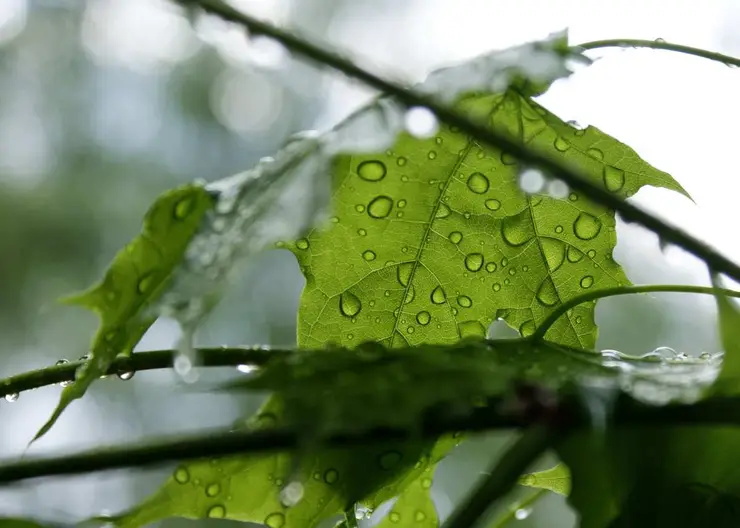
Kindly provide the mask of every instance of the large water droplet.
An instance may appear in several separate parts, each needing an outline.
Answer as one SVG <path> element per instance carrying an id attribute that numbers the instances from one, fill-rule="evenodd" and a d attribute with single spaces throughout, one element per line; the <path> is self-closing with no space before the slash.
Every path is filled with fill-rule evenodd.
<path id="1" fill-rule="evenodd" d="M 594 148 L 589 148 L 586 153 L 593 158 L 600 161 L 604 159 L 604 153 L 600 149 Z"/>
<path id="2" fill-rule="evenodd" d="M 408 286 L 404 300 L 404 304 L 408 304 L 413 301 L 413 300 L 415 296 L 415 289 L 413 285 L 409 285 L 411 286 Z"/>
<path id="3" fill-rule="evenodd" d="M 279 512 L 275 512 L 270 514 L 265 518 L 264 523 L 270 528 L 282 528 L 285 523 L 285 516 Z"/>
<path id="4" fill-rule="evenodd" d="M 429 312 L 425 311 L 422 311 L 417 314 L 416 319 L 417 323 L 423 326 L 426 326 L 431 320 L 431 316 Z"/>
<path id="5" fill-rule="evenodd" d="M 459 295 L 457 299 L 457 303 L 462 307 L 465 308 L 469 308 L 473 305 L 471 298 L 467 296 L 463 295 Z"/>
<path id="6" fill-rule="evenodd" d="M 554 142 L 554 145 L 555 149 L 561 152 L 565 152 L 570 148 L 570 144 L 566 139 L 561 136 L 557 136 Z"/>
<path id="7" fill-rule="evenodd" d="M 671 360 L 677 358 L 678 354 L 675 350 L 669 347 L 658 347 L 651 353 L 658 355 L 662 358 Z"/>
<path id="8" fill-rule="evenodd" d="M 553 272 L 559 269 L 565 258 L 566 251 L 564 242 L 553 238 L 546 238 L 542 237 L 540 241 L 540 246 L 548 266 L 549 271 Z"/>
<path id="9" fill-rule="evenodd" d="M 368 204 L 367 211 L 370 217 L 378 219 L 387 217 L 390 213 L 393 207 L 393 200 L 387 196 L 382 195 L 375 198 Z"/>
<path id="10" fill-rule="evenodd" d="M 485 268 L 487 272 L 492 273 L 496 271 L 497 269 L 497 264 L 494 262 L 490 262 L 486 264 Z"/>
<path id="11" fill-rule="evenodd" d="M 213 497 L 217 496 L 220 492 L 221 491 L 221 487 L 219 483 L 210 483 L 206 488 L 206 495 L 209 497 Z"/>
<path id="12" fill-rule="evenodd" d="M 473 192 L 477 194 L 483 194 L 487 192 L 490 186 L 490 182 L 486 176 L 479 172 L 473 172 L 469 177 L 467 181 L 467 185 L 469 189 Z"/>
<path id="13" fill-rule="evenodd" d="M 475 272 L 479 271 L 482 267 L 484 262 L 484 256 L 480 253 L 471 253 L 466 256 L 464 262 L 466 268 L 470 271 Z"/>
<path id="14" fill-rule="evenodd" d="M 541 191 L 545 182 L 544 176 L 541 171 L 534 169 L 526 169 L 519 174 L 519 187 L 526 193 L 533 194 Z"/>
<path id="15" fill-rule="evenodd" d="M 624 187 L 625 181 L 625 174 L 624 170 L 610 166 L 605 166 L 603 172 L 604 183 L 607 190 L 614 192 L 618 192 Z"/>
<path id="16" fill-rule="evenodd" d="M 449 234 L 449 240 L 454 244 L 458 244 L 462 241 L 463 237 L 462 233 L 458 231 L 454 231 Z"/>
<path id="17" fill-rule="evenodd" d="M 352 293 L 347 291 L 340 295 L 340 313 L 346 317 L 353 317 L 357 315 L 361 311 L 362 305 L 360 300 L 357 296 Z"/>
<path id="18" fill-rule="evenodd" d="M 496 211 L 500 209 L 501 205 L 500 201 L 496 199 L 489 199 L 485 201 L 485 207 L 492 211 Z"/>
<path id="19" fill-rule="evenodd" d="M 324 477 L 323 475 L 324 481 L 328 484 L 333 484 L 337 482 L 339 478 L 339 473 L 336 469 L 330 468 L 324 472 Z"/>
<path id="20" fill-rule="evenodd" d="M 304 493 L 304 486 L 300 482 L 292 481 L 280 491 L 280 501 L 283 506 L 288 507 L 292 507 L 299 503 L 303 497 Z"/>
<path id="21" fill-rule="evenodd" d="M 386 176 L 387 170 L 385 165 L 383 162 L 376 160 L 370 160 L 368 161 L 364 161 L 359 164 L 357 170 L 359 176 L 364 180 L 374 182 L 382 180 Z"/>
<path id="22" fill-rule="evenodd" d="M 536 326 L 534 320 L 530 320 L 525 322 L 520 325 L 519 331 L 522 337 L 527 337 L 533 334 L 536 330 Z"/>
<path id="23" fill-rule="evenodd" d="M 578 249 L 570 245 L 567 250 L 567 257 L 568 261 L 572 263 L 576 263 L 580 261 L 583 257 L 584 253 Z"/>
<path id="24" fill-rule="evenodd" d="M 435 287 L 430 296 L 431 302 L 434 304 L 444 304 L 446 301 L 446 294 L 441 286 Z"/>
<path id="25" fill-rule="evenodd" d="M 558 294 L 554 284 L 551 278 L 547 277 L 542 282 L 537 292 L 536 297 L 539 302 L 545 306 L 549 307 L 557 304 L 559 300 Z"/>
<path id="26" fill-rule="evenodd" d="M 405 287 L 408 286 L 411 275 L 414 267 L 414 263 L 410 262 L 406 262 L 398 265 L 397 270 L 397 279 L 400 284 Z"/>
<path id="27" fill-rule="evenodd" d="M 451 213 L 451 211 L 449 207 L 443 203 L 440 203 L 435 214 L 435 218 L 444 218 L 448 217 Z"/>
<path id="28" fill-rule="evenodd" d="M 404 116 L 405 129 L 413 136 L 418 138 L 425 139 L 435 135 L 439 126 L 435 114 L 425 107 L 416 106 L 409 109 Z"/>
<path id="29" fill-rule="evenodd" d="M 178 467 L 175 471 L 173 476 L 174 476 L 175 481 L 181 484 L 184 484 L 190 481 L 190 474 L 187 468 L 183 467 Z"/>
<path id="30" fill-rule="evenodd" d="M 459 334 L 462 338 L 471 337 L 483 337 L 486 335 L 486 331 L 482 324 L 478 321 L 473 320 L 471 321 L 466 321 L 458 324 L 457 326 Z"/>
<path id="31" fill-rule="evenodd" d="M 508 244 L 512 246 L 520 246 L 528 242 L 535 236 L 534 229 L 529 211 L 527 209 L 516 215 L 504 218 L 501 224 L 501 232 L 503 240 Z"/>
<path id="32" fill-rule="evenodd" d="M 587 289 L 591 287 L 594 283 L 594 277 L 589 275 L 586 276 L 585 276 L 580 280 L 580 284 L 582 288 Z"/>
<path id="33" fill-rule="evenodd" d="M 207 517 L 212 518 L 225 518 L 226 514 L 226 508 L 222 505 L 213 505 L 207 512 Z"/>
<path id="34" fill-rule="evenodd" d="M 583 240 L 590 240 L 594 238 L 599 234 L 602 224 L 598 218 L 588 213 L 580 213 L 573 225 L 574 232 L 577 237 Z"/>

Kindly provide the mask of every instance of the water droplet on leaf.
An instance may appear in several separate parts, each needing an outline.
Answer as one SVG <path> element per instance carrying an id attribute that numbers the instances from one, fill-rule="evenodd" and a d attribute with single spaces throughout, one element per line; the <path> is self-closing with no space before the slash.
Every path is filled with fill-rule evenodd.
<path id="1" fill-rule="evenodd" d="M 430 296 L 431 302 L 434 304 L 444 304 L 446 301 L 446 295 L 444 291 L 441 286 L 435 287 Z"/>
<path id="2" fill-rule="evenodd" d="M 339 478 L 339 472 L 335 469 L 331 468 L 327 470 L 326 470 L 324 474 L 324 481 L 328 484 L 333 484 L 337 482 Z"/>
<path id="3" fill-rule="evenodd" d="M 309 242 L 307 239 L 304 238 L 300 239 L 296 242 L 296 247 L 301 250 L 305 250 L 309 248 Z"/>
<path id="4" fill-rule="evenodd" d="M 574 232 L 577 237 L 583 240 L 590 240 L 594 238 L 599 234 L 602 224 L 598 218 L 588 213 L 580 213 L 573 225 Z"/>
<path id="5" fill-rule="evenodd" d="M 554 145 L 555 149 L 561 152 L 566 152 L 570 147 L 570 143 L 564 138 L 560 136 L 557 136 L 554 142 Z"/>
<path id="6" fill-rule="evenodd" d="M 594 277 L 592 276 L 588 275 L 586 276 L 585 276 L 580 280 L 580 284 L 582 288 L 587 289 L 591 287 L 592 286 L 594 282 Z"/>
<path id="7" fill-rule="evenodd" d="M 210 518 L 225 518 L 226 514 L 226 508 L 222 505 L 214 505 L 208 510 L 207 515 Z"/>
<path id="8" fill-rule="evenodd" d="M 625 174 L 624 170 L 610 166 L 605 166 L 603 172 L 604 183 L 607 190 L 611 192 L 618 192 L 624 187 L 625 181 Z"/>
<path id="9" fill-rule="evenodd" d="M 382 195 L 373 199 L 368 205 L 367 210 L 370 217 L 377 219 L 381 219 L 387 217 L 390 213 L 393 207 L 393 200 L 387 196 Z"/>
<path id="10" fill-rule="evenodd" d="M 462 241 L 463 237 L 462 233 L 458 231 L 454 231 L 449 234 L 449 240 L 454 244 L 458 244 Z"/>
<path id="11" fill-rule="evenodd" d="M 467 185 L 469 189 L 473 192 L 477 194 L 483 194 L 487 192 L 490 186 L 490 182 L 486 176 L 479 172 L 473 172 L 469 177 L 467 181 Z"/>
<path id="12" fill-rule="evenodd" d="M 357 170 L 360 177 L 364 180 L 374 182 L 382 180 L 386 176 L 387 170 L 385 165 L 383 162 L 376 160 L 371 160 L 369 161 L 364 161 L 359 164 Z"/>
<path id="13" fill-rule="evenodd" d="M 292 481 L 280 491 L 280 501 L 283 506 L 288 507 L 292 507 L 298 504 L 304 496 L 304 486 L 300 482 Z"/>
<path id="14" fill-rule="evenodd" d="M 466 268 L 470 271 L 475 272 L 479 271 L 482 267 L 484 262 L 484 256 L 480 253 L 471 253 L 466 256 L 464 262 Z"/>
<path id="15" fill-rule="evenodd" d="M 435 218 L 444 218 L 448 217 L 451 213 L 451 212 L 450 208 L 446 205 L 442 203 L 440 203 L 435 214 Z"/>
<path id="16" fill-rule="evenodd" d="M 552 280 L 550 277 L 546 277 L 541 284 L 537 292 L 536 297 L 539 302 L 545 306 L 550 307 L 556 305 L 559 301 L 558 293 Z"/>
<path id="17" fill-rule="evenodd" d="M 461 307 L 466 308 L 470 308 L 472 305 L 472 301 L 469 296 L 461 295 L 457 297 L 457 302 Z"/>
<path id="18" fill-rule="evenodd" d="M 340 313 L 346 317 L 353 317 L 357 315 L 361 311 L 362 305 L 360 300 L 357 296 L 350 292 L 345 292 L 340 295 Z"/>
<path id="19" fill-rule="evenodd" d="M 362 255 L 365 261 L 372 261 L 376 259 L 376 255 L 373 251 L 369 250 L 365 250 Z"/>
<path id="20" fill-rule="evenodd" d="M 217 496 L 220 492 L 221 488 L 220 484 L 216 483 L 211 483 L 213 484 L 209 484 L 206 488 L 206 495 L 209 497 L 213 497 Z"/>
<path id="21" fill-rule="evenodd" d="M 500 209 L 501 205 L 500 201 L 496 199 L 489 199 L 485 201 L 485 207 L 492 211 L 496 211 Z"/>
<path id="22" fill-rule="evenodd" d="M 266 518 L 264 522 L 269 528 L 282 528 L 285 523 L 285 517 L 282 513 L 278 512 L 270 513 Z"/>
<path id="23" fill-rule="evenodd" d="M 6 402 L 11 403 L 15 402 L 17 401 L 19 397 L 19 393 L 7 393 L 4 398 Z"/>
<path id="24" fill-rule="evenodd" d="M 416 319 L 417 323 L 423 326 L 425 326 L 430 323 L 431 317 L 431 316 L 429 312 L 425 311 L 422 311 L 417 314 Z"/>

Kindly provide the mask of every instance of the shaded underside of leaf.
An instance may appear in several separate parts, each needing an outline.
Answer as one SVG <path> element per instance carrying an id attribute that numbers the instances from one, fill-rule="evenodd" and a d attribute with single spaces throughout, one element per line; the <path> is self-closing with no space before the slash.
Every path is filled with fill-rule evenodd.
<path id="1" fill-rule="evenodd" d="M 81 293 L 61 299 L 62 303 L 86 307 L 99 315 L 100 325 L 92 343 L 89 360 L 77 373 L 75 382 L 63 390 L 57 407 L 51 417 L 35 436 L 34 441 L 44 435 L 53 425 L 67 406 L 74 400 L 82 397 L 91 383 L 105 372 L 118 354 L 129 354 L 156 317 L 157 313 L 148 313 L 147 309 L 162 293 L 174 269 L 178 266 L 189 243 L 196 232 L 205 213 L 212 205 L 212 198 L 200 184 L 190 184 L 166 192 L 157 199 L 145 215 L 142 231 L 116 255 L 101 282 Z"/>

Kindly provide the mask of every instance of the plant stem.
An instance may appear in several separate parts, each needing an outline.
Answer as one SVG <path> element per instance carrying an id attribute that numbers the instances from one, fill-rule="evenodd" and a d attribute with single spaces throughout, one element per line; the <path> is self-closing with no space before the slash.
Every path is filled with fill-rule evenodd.
<path id="1" fill-rule="evenodd" d="M 715 273 L 724 273 L 740 283 L 740 267 L 704 243 L 676 227 L 668 224 L 639 207 L 627 202 L 592 182 L 585 173 L 571 165 L 567 165 L 549 156 L 546 152 L 526 146 L 510 135 L 489 128 L 484 121 L 474 121 L 430 97 L 385 79 L 356 65 L 344 57 L 263 21 L 242 13 L 219 0 L 173 0 L 183 5 L 200 8 L 226 20 L 245 26 L 254 34 L 266 36 L 275 40 L 297 55 L 330 67 L 392 96 L 407 107 L 426 107 L 435 114 L 438 119 L 489 145 L 502 150 L 528 165 L 536 167 L 552 177 L 563 180 L 574 190 L 579 191 L 593 201 L 619 212 L 625 221 L 636 223 L 657 234 L 662 243 L 672 243 L 704 261 Z"/>
<path id="2" fill-rule="evenodd" d="M 610 47 L 618 47 L 649 48 L 676 52 L 691 55 L 723 63 L 729 66 L 740 66 L 740 59 L 730 56 L 706 50 L 668 42 L 661 40 L 623 39 L 607 39 L 588 42 L 572 47 L 573 51 L 580 50 L 591 50 Z"/>
<path id="3" fill-rule="evenodd" d="M 76 371 L 85 361 L 75 361 L 23 373 L 0 380 L 0 397 L 62 382 L 74 380 Z M 208 367 L 217 366 L 234 366 L 242 364 L 258 366 L 266 364 L 273 355 L 291 353 L 290 349 L 271 349 L 256 347 L 215 347 L 196 349 L 201 359 L 200 365 Z M 147 352 L 137 352 L 128 357 L 120 357 L 115 360 L 106 374 L 111 375 L 156 369 L 171 368 L 175 350 L 160 350 Z"/>
<path id="4" fill-rule="evenodd" d="M 0 484 L 53 475 L 68 475 L 131 467 L 140 467 L 216 457 L 294 450 L 301 445 L 302 432 L 285 429 L 250 431 L 217 429 L 186 437 L 172 437 L 135 444 L 129 442 L 124 445 L 56 457 L 27 457 L 19 461 L 0 462 Z M 622 425 L 657 427 L 662 425 L 679 426 L 717 426 L 740 427 L 740 398 L 713 397 L 694 404 L 681 404 L 658 407 L 639 403 L 627 398 L 617 401 L 611 421 L 616 428 Z M 411 439 L 417 441 L 421 438 L 434 439 L 445 433 L 464 431 L 477 432 L 494 429 L 510 429 L 524 426 L 522 419 L 501 412 L 503 399 L 487 407 L 476 409 L 466 418 L 431 418 L 414 431 L 384 428 L 379 428 L 357 433 L 338 434 L 328 437 L 321 445 L 326 448 L 349 448 L 386 442 L 401 442 Z M 590 419 L 583 412 L 582 406 L 577 400 L 566 400 L 560 407 L 564 427 L 570 429 L 591 427 Z M 507 474 L 498 478 L 497 490 L 515 471 L 517 479 L 525 468 L 519 470 L 509 460 Z M 537 447 L 534 437 L 526 450 Z"/>
<path id="5" fill-rule="evenodd" d="M 531 493 L 524 498 L 508 506 L 507 510 L 487 528 L 502 528 L 512 521 L 516 520 L 516 511 L 529 508 L 541 498 L 545 496 L 548 490 L 540 488 Z"/>
<path id="6" fill-rule="evenodd" d="M 560 436 L 553 428 L 542 425 L 536 425 L 524 431 L 522 436 L 492 467 L 490 473 L 486 478 L 463 503 L 458 506 L 448 520 L 444 523 L 443 528 L 472 528 L 491 507 L 495 502 L 501 498 L 514 486 L 521 475 L 545 450 L 553 445 Z"/>
<path id="7" fill-rule="evenodd" d="M 536 341 L 543 340 L 546 334 L 556 321 L 571 309 L 583 303 L 603 298 L 624 295 L 658 292 L 703 294 L 714 295 L 720 293 L 730 297 L 740 298 L 740 292 L 727 289 L 716 289 L 712 287 L 707 287 L 684 285 L 638 285 L 636 286 L 622 286 L 593 291 L 571 299 L 559 306 L 543 321 L 529 338 Z"/>

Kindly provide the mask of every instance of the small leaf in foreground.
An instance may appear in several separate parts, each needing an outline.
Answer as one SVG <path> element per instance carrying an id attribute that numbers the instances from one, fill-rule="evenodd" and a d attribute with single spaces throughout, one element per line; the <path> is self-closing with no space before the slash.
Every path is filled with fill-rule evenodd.
<path id="1" fill-rule="evenodd" d="M 561 463 L 549 469 L 526 474 L 519 479 L 519 484 L 525 486 L 535 488 L 544 489 L 566 496 L 570 493 L 570 472 L 568 468 L 565 464 Z"/>
<path id="2" fill-rule="evenodd" d="M 37 433 L 32 442 L 43 436 L 53 425 L 67 406 L 74 400 L 82 397 L 91 383 L 105 373 L 118 354 L 130 354 L 136 344 L 158 315 L 151 307 L 167 287 L 174 269 L 178 266 L 205 213 L 212 205 L 212 198 L 201 185 L 190 184 L 166 192 L 155 201 L 145 216 L 141 233 L 116 255 L 102 281 L 82 293 L 62 299 L 62 303 L 82 306 L 96 312 L 100 318 L 100 326 L 93 340 L 89 359 L 77 373 L 75 382 L 63 389 L 59 403 L 51 417 Z"/>

